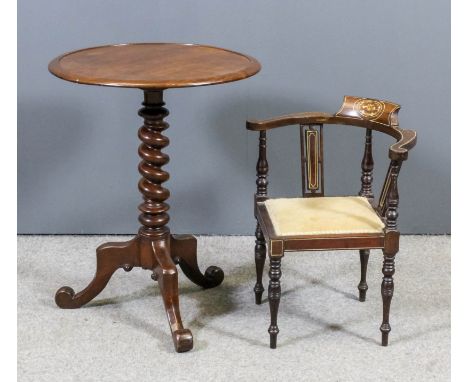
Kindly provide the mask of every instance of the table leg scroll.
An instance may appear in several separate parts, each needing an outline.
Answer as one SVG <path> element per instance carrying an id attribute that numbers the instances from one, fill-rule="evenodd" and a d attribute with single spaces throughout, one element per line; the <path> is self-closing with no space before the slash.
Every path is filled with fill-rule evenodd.
<path id="1" fill-rule="evenodd" d="M 197 259 L 197 243 L 196 238 L 192 235 L 171 235 L 171 256 L 176 264 L 177 263 L 186 276 L 194 283 L 204 288 L 212 288 L 221 284 L 224 279 L 224 273 L 221 268 L 214 266 L 209 266 L 203 274 L 200 270 Z"/>
<path id="2" fill-rule="evenodd" d="M 163 299 L 171 331 L 175 349 L 178 352 L 190 351 L 193 347 L 193 339 L 191 331 L 183 327 L 179 306 L 178 279 L 178 274 L 176 266 L 171 258 L 167 248 L 164 244 L 160 245 L 156 241 L 153 245 L 154 254 L 158 264 L 154 270 L 154 275 L 158 282 Z"/>
<path id="3" fill-rule="evenodd" d="M 56 304 L 61 308 L 68 309 L 79 308 L 93 299 L 103 290 L 114 273 L 117 269 L 122 268 L 127 271 L 131 270 L 135 266 L 139 266 L 139 245 L 136 237 L 130 241 L 119 243 L 112 242 L 103 244 L 96 249 L 96 253 L 97 263 L 95 276 L 88 286 L 80 292 L 75 294 L 74 290 L 68 286 L 62 287 L 56 292 L 55 299 Z"/>

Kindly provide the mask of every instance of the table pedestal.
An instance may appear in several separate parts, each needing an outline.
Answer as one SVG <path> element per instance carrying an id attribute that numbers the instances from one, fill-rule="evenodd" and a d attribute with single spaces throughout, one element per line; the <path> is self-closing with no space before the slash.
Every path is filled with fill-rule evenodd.
<path id="1" fill-rule="evenodd" d="M 62 287 L 56 292 L 55 299 L 57 305 L 62 308 L 78 308 L 89 302 L 104 289 L 114 272 L 121 267 L 128 272 L 134 267 L 152 270 L 152 278 L 158 281 L 165 307 L 176 351 L 183 352 L 192 349 L 193 345 L 192 333 L 183 327 L 179 309 L 177 264 L 191 281 L 204 288 L 211 288 L 219 285 L 224 280 L 224 273 L 219 267 L 209 266 L 203 275 L 200 270 L 197 262 L 196 239 L 191 235 L 171 235 L 167 226 L 169 205 L 165 202 L 171 194 L 161 184 L 169 179 L 169 173 L 160 168 L 169 162 L 169 156 L 160 151 L 169 144 L 169 139 L 161 133 L 170 126 L 163 119 L 169 114 L 164 105 L 162 91 L 154 91 L 146 91 L 143 105 L 138 114 L 144 118 L 144 125 L 139 129 L 138 136 L 142 142 L 138 151 L 142 160 L 139 165 L 139 171 L 142 176 L 138 186 L 143 196 L 143 202 L 139 207 L 140 213 L 139 220 L 142 225 L 137 235 L 131 241 L 119 243 L 115 242 L 103 244 L 96 249 L 97 265 L 95 277 L 85 289 L 78 293 L 69 287 Z"/>

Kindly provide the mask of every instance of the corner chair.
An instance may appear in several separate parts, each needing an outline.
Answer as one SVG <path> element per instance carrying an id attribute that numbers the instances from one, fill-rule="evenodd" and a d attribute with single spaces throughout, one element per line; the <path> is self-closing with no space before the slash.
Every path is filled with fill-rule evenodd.
<path id="1" fill-rule="evenodd" d="M 271 349 L 276 348 L 278 332 L 277 318 L 281 294 L 281 262 L 285 252 L 329 250 L 359 250 L 361 267 L 361 278 L 358 286 L 359 300 L 364 303 L 368 287 L 366 280 L 367 265 L 370 249 L 383 249 L 383 260 L 381 292 L 383 303 L 383 319 L 380 329 L 382 336 L 382 346 L 387 346 L 390 331 L 389 314 L 394 288 L 393 276 L 395 271 L 394 260 L 399 248 L 399 233 L 397 225 L 399 199 L 397 181 L 402 164 L 408 157 L 408 152 L 416 143 L 416 131 L 400 129 L 398 119 L 399 105 L 388 101 L 350 96 L 345 96 L 342 106 L 336 114 L 313 112 L 290 114 L 266 120 L 250 120 L 246 122 L 246 129 L 259 132 L 259 151 L 254 212 L 257 223 L 255 234 L 255 259 L 257 280 L 254 289 L 256 304 L 260 304 L 264 290 L 262 276 L 267 252 L 270 260 L 268 296 L 271 318 L 269 329 Z M 324 124 L 357 126 L 365 129 L 364 155 L 361 164 L 361 188 L 357 196 L 329 197 L 324 196 L 323 149 L 323 128 Z M 302 184 L 302 198 L 269 198 L 267 194 L 268 180 L 268 163 L 266 153 L 266 131 L 289 125 L 300 125 Z M 375 202 L 372 187 L 373 175 L 372 136 L 374 130 L 391 136 L 398 141 L 389 147 L 390 162 L 379 199 Z"/>

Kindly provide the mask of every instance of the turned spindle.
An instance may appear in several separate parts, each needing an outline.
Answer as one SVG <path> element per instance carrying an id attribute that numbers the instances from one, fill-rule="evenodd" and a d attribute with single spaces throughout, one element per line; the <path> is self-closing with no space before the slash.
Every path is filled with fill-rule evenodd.
<path id="1" fill-rule="evenodd" d="M 256 283 L 254 287 L 255 297 L 255 301 L 257 305 L 260 305 L 264 289 L 262 281 L 263 272 L 266 256 L 266 248 L 265 239 L 260 227 L 257 221 L 257 224 L 255 234 L 256 239 L 255 242 L 255 256 L 256 274 L 257 278 Z"/>
<path id="2" fill-rule="evenodd" d="M 372 129 L 366 129 L 366 133 L 364 154 L 362 159 L 361 166 L 362 175 L 361 176 L 361 188 L 358 195 L 365 197 L 369 199 L 373 199 L 374 197 L 372 190 L 373 174 L 374 163 L 372 153 Z"/>
<path id="3" fill-rule="evenodd" d="M 390 307 L 394 291 L 394 285 L 393 276 L 395 272 L 395 256 L 398 250 L 399 233 L 397 229 L 398 207 L 399 199 L 397 183 L 398 174 L 401 167 L 401 162 L 396 161 L 392 161 L 389 170 L 389 187 L 387 197 L 385 217 L 386 217 L 386 231 L 387 241 L 383 253 L 384 258 L 382 271 L 383 277 L 381 287 L 381 293 L 383 304 L 383 320 L 380 329 L 382 333 L 382 346 L 387 346 L 389 335 L 391 328 L 389 321 Z"/>
<path id="4" fill-rule="evenodd" d="M 282 274 L 281 269 L 281 258 L 276 258 L 270 257 L 270 265 L 269 276 L 270 278 L 268 292 L 269 303 L 271 318 L 271 322 L 268 331 L 270 335 L 270 348 L 275 349 L 277 344 L 277 337 L 279 330 L 277 323 L 277 319 L 279 306 L 281 295 L 281 286 L 280 279 Z"/>
<path id="5" fill-rule="evenodd" d="M 395 161 L 391 161 L 389 173 L 389 188 L 387 197 L 386 210 L 385 209 L 386 225 L 387 231 L 397 231 L 397 227 L 398 209 L 399 199 L 397 181 L 398 176 L 401 166 L 401 162 Z"/>
<path id="6" fill-rule="evenodd" d="M 358 195 L 365 197 L 371 202 L 373 201 L 374 195 L 372 191 L 373 173 L 374 163 L 372 153 L 372 129 L 366 129 L 365 143 L 365 147 L 361 165 L 361 188 Z M 359 297 L 359 301 L 364 302 L 366 298 L 368 287 L 366 280 L 367 268 L 370 251 L 368 250 L 360 250 L 361 278 L 358 285 Z"/>
<path id="7" fill-rule="evenodd" d="M 256 238 L 254 254 L 255 252 L 256 276 L 256 283 L 254 287 L 255 299 L 256 304 L 261 304 L 262 295 L 264 291 L 262 280 L 263 272 L 266 256 L 266 249 L 265 238 L 257 220 L 255 235 Z M 268 172 L 268 162 L 266 156 L 266 131 L 260 131 L 259 136 L 259 155 L 256 168 L 257 172 L 257 177 L 256 182 L 257 188 L 255 197 L 256 201 L 267 197 L 268 178 L 267 180 Z"/>
<path id="8" fill-rule="evenodd" d="M 257 174 L 257 178 L 256 182 L 257 188 L 256 195 L 259 197 L 266 197 L 267 195 L 268 179 L 267 179 L 269 167 L 266 155 L 266 143 L 267 145 L 266 136 L 266 131 L 260 131 L 259 136 L 259 155 L 256 168 Z"/>

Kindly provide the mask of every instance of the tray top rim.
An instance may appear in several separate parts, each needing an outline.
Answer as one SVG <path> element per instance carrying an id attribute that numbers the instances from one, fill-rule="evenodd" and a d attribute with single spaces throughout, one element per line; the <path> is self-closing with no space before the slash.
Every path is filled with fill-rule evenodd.
<path id="1" fill-rule="evenodd" d="M 261 70 L 261 64 L 252 56 L 224 48 L 210 45 L 190 43 L 160 42 L 141 42 L 137 43 L 125 43 L 111 44 L 96 46 L 70 51 L 60 55 L 55 58 L 49 63 L 48 68 L 49 72 L 59 78 L 71 82 L 80 84 L 100 86 L 133 88 L 162 90 L 172 88 L 178 88 L 202 86 L 212 85 L 226 83 L 245 79 L 254 75 Z M 149 80 L 136 80 L 105 78 L 80 77 L 65 69 L 61 66 L 61 61 L 65 58 L 75 54 L 101 49 L 124 47 L 132 46 L 168 46 L 206 48 L 240 57 L 246 60 L 247 64 L 243 67 L 239 67 L 240 70 L 213 76 L 206 78 L 200 78 L 180 80 L 171 80 L 171 79 L 155 81 Z"/>

